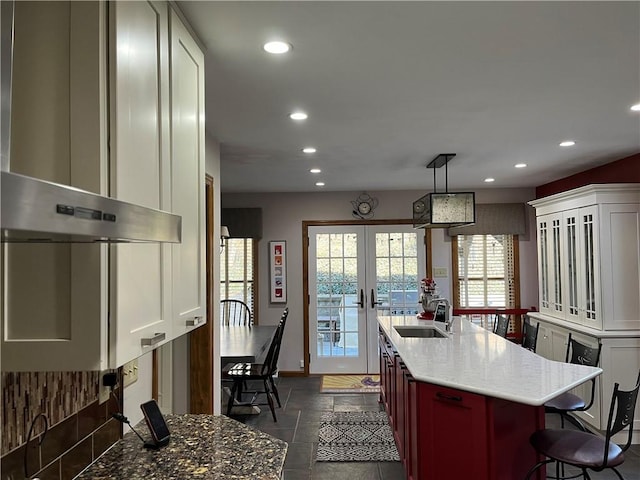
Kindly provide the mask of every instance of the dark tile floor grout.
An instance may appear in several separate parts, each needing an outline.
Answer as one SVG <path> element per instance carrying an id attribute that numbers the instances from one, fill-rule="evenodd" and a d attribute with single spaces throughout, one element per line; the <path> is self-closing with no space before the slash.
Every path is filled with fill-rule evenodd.
<path id="1" fill-rule="evenodd" d="M 261 414 L 233 418 L 289 443 L 283 476 L 283 480 L 403 480 L 405 476 L 404 470 L 400 462 L 316 462 L 315 458 L 317 446 L 320 414 L 327 411 L 377 411 L 382 409 L 379 403 L 377 394 L 332 394 L 320 393 L 321 377 L 284 377 L 276 380 L 283 407 L 276 410 L 278 422 L 273 422 L 268 406 L 261 407 Z M 626 480 L 640 480 L 640 445 L 633 445 L 626 454 L 626 461 L 619 469 Z M 597 473 L 590 473 L 593 480 L 619 480 L 611 470 Z M 552 428 L 559 427 L 558 415 L 547 415 L 547 426 Z M 466 479 L 434 479 L 438 480 L 468 480 Z"/>

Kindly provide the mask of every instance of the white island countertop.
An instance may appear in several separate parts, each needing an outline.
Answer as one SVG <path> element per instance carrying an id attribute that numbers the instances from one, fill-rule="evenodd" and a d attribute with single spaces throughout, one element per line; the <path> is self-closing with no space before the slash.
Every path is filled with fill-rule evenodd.
<path id="1" fill-rule="evenodd" d="M 569 390 L 602 373 L 602 369 L 548 360 L 520 346 L 470 322 L 459 318 L 454 319 L 452 332 L 446 332 L 447 338 L 417 338 L 401 337 L 393 326 L 432 326 L 445 333 L 444 323 L 420 320 L 415 317 L 394 316 L 378 318 L 378 323 L 416 380 L 529 405 L 539 406 L 558 395 Z"/>

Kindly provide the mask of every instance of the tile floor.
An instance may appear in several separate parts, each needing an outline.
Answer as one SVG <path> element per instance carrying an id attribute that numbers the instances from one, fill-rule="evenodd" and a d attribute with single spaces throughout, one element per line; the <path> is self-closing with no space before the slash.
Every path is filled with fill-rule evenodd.
<path id="1" fill-rule="evenodd" d="M 233 417 L 244 423 L 290 443 L 286 459 L 283 480 L 403 480 L 405 475 L 402 465 L 398 462 L 315 462 L 315 450 L 317 446 L 320 413 L 326 411 L 376 411 L 381 409 L 377 394 L 330 394 L 320 393 L 320 377 L 285 377 L 276 379 L 283 407 L 277 410 L 278 422 L 274 424 L 268 406 L 261 407 L 262 412 L 258 415 Z M 633 445 L 626 454 L 626 461 L 619 469 L 626 480 L 640 480 L 640 445 Z M 618 479 L 612 471 L 591 474 L 593 480 Z M 550 427 L 560 426 L 556 415 L 547 415 L 547 422 Z M 441 479 L 445 480 L 468 480 L 466 479 Z"/>

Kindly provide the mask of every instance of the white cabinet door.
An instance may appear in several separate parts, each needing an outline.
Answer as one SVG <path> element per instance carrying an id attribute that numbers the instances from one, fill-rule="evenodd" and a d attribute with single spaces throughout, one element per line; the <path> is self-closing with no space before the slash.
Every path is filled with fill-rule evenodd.
<path id="1" fill-rule="evenodd" d="M 156 209 L 169 209 L 169 181 L 168 34 L 168 8 L 165 3 L 146 2 L 114 2 L 110 4 L 110 29 L 111 55 L 110 62 L 111 96 L 110 195 L 116 198 Z M 171 339 L 171 323 L 170 246 L 161 244 L 120 244 L 111 247 L 109 361 L 112 367 L 120 365 Z"/>
<path id="2" fill-rule="evenodd" d="M 171 11 L 170 89 L 171 101 L 171 194 L 172 212 L 182 216 L 182 243 L 172 245 L 172 267 L 174 337 L 205 323 L 206 302 L 205 291 L 205 221 L 204 188 L 205 184 L 204 163 L 204 55 L 190 35 L 175 12 Z"/>
<path id="3" fill-rule="evenodd" d="M 602 329 L 600 272 L 600 254 L 598 220 L 598 206 L 590 206 L 579 209 L 578 213 L 580 233 L 579 238 L 579 264 L 578 268 L 579 288 L 579 320 L 582 325 L 597 329 Z"/>
<path id="4" fill-rule="evenodd" d="M 539 269 L 540 295 L 540 311 L 556 317 L 564 318 L 563 287 L 563 266 L 562 215 L 562 213 L 541 216 L 537 218 L 538 230 Z"/>
<path id="5" fill-rule="evenodd" d="M 563 258 L 564 308 L 564 318 L 569 321 L 598 329 L 602 328 L 602 321 L 600 305 L 599 253 L 598 226 L 598 213 L 596 205 L 582 208 L 574 209 L 563 212 Z"/>
<path id="6" fill-rule="evenodd" d="M 601 428 L 605 428 L 610 406 L 613 389 L 616 382 L 620 384 L 620 389 L 629 390 L 634 386 L 640 369 L 640 338 L 630 338 L 603 339 L 603 344 L 601 356 L 601 366 L 604 371 L 601 383 Z M 633 426 L 635 438 L 640 434 L 640 401 L 636 406 Z"/>
<path id="7" fill-rule="evenodd" d="M 640 330 L 640 204 L 605 204 L 600 207 L 600 216 L 599 220 L 601 261 L 600 266 L 602 287 L 602 314 L 605 330 Z"/>
<path id="8" fill-rule="evenodd" d="M 96 51 L 102 39 L 101 25 L 105 24 L 103 5 L 96 2 L 15 2 L 12 110 L 13 116 L 10 171 L 102 193 L 99 182 L 87 182 L 87 173 L 101 158 L 99 137 L 105 129 L 101 119 L 103 100 L 100 89 L 101 57 Z M 98 370 L 107 368 L 107 346 L 103 328 L 106 324 L 106 310 L 101 303 L 106 296 L 106 280 L 99 274 L 106 263 L 106 247 L 93 244 L 3 244 L 1 262 L 2 286 L 1 341 L 2 371 L 29 371 Z M 73 133 L 76 126 L 82 126 L 82 135 Z"/>

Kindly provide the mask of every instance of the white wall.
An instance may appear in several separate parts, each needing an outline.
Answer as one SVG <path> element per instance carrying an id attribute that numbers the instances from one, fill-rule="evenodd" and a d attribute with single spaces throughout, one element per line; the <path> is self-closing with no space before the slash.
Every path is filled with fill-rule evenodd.
<path id="1" fill-rule="evenodd" d="M 272 240 L 287 240 L 287 279 L 289 316 L 283 342 L 279 366 L 281 371 L 300 371 L 299 362 L 303 358 L 304 348 L 303 328 L 302 221 L 337 220 L 353 220 L 351 202 L 362 192 L 315 192 L 311 193 L 266 193 L 260 194 L 242 193 L 222 195 L 223 208 L 246 207 L 259 207 L 263 209 L 263 237 L 260 243 L 258 280 L 259 286 L 259 324 L 277 324 L 283 308 L 282 304 L 269 305 L 267 243 Z M 520 243 L 521 301 L 524 307 L 537 305 L 537 283 L 535 221 L 533 209 L 527 207 L 529 218 L 529 230 Z M 412 202 L 426 193 L 425 191 L 385 191 L 368 193 L 379 200 L 379 205 L 375 211 L 374 219 L 389 219 L 410 218 Z M 476 191 L 476 203 L 502 203 L 525 202 L 535 198 L 535 189 L 488 189 Z M 451 253 L 450 238 L 441 230 L 432 230 L 433 266 L 446 268 L 451 275 Z M 437 279 L 441 294 L 449 296 L 451 279 Z"/>

